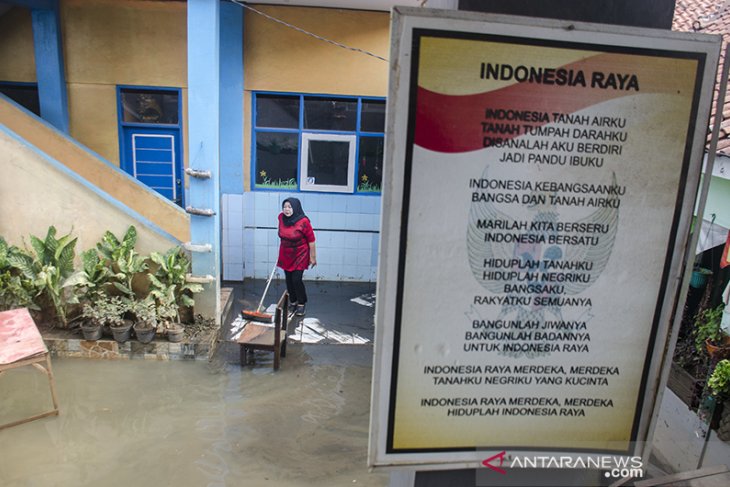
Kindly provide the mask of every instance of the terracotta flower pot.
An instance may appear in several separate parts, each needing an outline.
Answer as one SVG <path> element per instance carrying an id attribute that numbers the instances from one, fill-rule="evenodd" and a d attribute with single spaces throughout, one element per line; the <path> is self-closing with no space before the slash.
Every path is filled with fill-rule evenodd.
<path id="1" fill-rule="evenodd" d="M 705 341 L 706 350 L 711 358 L 715 358 L 717 356 L 720 358 L 730 355 L 730 336 L 724 336 L 720 343 L 715 343 L 710 341 L 709 339 Z"/>

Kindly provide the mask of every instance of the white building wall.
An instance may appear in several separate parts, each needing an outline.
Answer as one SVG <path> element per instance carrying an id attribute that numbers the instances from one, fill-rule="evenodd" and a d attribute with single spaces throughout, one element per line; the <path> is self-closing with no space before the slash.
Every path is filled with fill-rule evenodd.
<path id="1" fill-rule="evenodd" d="M 282 200 L 292 196 L 300 199 L 304 211 L 311 220 L 317 240 L 317 266 L 305 272 L 304 279 L 312 280 L 375 282 L 377 274 L 381 196 L 270 192 L 257 191 L 236 195 L 223 194 L 222 209 L 223 235 L 223 280 L 241 281 L 245 278 L 267 279 L 277 259 L 279 243 L 277 232 L 277 217 L 281 210 Z"/>

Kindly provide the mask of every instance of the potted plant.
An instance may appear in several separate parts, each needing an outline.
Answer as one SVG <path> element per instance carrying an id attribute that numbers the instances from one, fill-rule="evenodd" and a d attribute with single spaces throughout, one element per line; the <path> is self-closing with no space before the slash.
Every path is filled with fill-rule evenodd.
<path id="1" fill-rule="evenodd" d="M 716 400 L 718 405 L 722 405 L 722 410 L 717 430 L 718 438 L 724 441 L 730 441 L 730 360 L 724 359 L 719 361 L 709 379 L 707 384 Z"/>
<path id="2" fill-rule="evenodd" d="M 194 304 L 193 293 L 202 291 L 202 285 L 187 282 L 186 276 L 190 269 L 190 259 L 178 246 L 168 250 L 164 255 L 156 252 L 150 253 L 150 258 L 157 268 L 154 273 L 149 275 L 151 288 L 150 295 L 154 297 L 157 303 L 157 311 L 169 340 L 175 342 L 183 340 L 184 329 L 180 315 L 181 310 L 192 308 Z"/>
<path id="3" fill-rule="evenodd" d="M 180 321 L 179 312 L 179 307 L 176 302 L 173 295 L 169 295 L 161 298 L 157 306 L 157 315 L 159 316 L 162 327 L 170 342 L 181 342 L 184 336 L 184 327 Z"/>
<path id="4" fill-rule="evenodd" d="M 84 319 L 80 326 L 84 339 L 88 341 L 95 341 L 101 338 L 102 334 L 102 328 L 105 318 L 103 315 L 101 307 L 95 306 L 88 302 L 83 305 L 82 315 Z"/>
<path id="5" fill-rule="evenodd" d="M 119 296 L 111 297 L 103 293 L 99 293 L 93 302 L 86 303 L 83 308 L 83 315 L 86 319 L 86 327 L 91 329 L 98 325 L 101 327 L 108 326 L 116 341 L 122 343 L 128 340 L 130 336 L 131 323 L 124 319 L 124 315 L 127 310 L 127 306 Z"/>
<path id="6" fill-rule="evenodd" d="M 133 322 L 124 318 L 129 308 L 129 304 L 119 296 L 110 297 L 104 294 L 104 298 L 97 305 L 101 304 L 106 316 L 105 320 L 105 324 L 109 326 L 115 340 L 120 343 L 128 341 L 131 337 L 131 330 Z"/>
<path id="7" fill-rule="evenodd" d="M 700 289 L 705 286 L 709 277 L 714 273 L 709 269 L 697 266 L 696 265 L 693 269 L 690 281 L 690 286 L 696 289 Z"/>
<path id="8" fill-rule="evenodd" d="M 85 340 L 90 340 L 94 341 L 101 338 L 106 322 L 106 316 L 102 315 L 103 301 L 108 298 L 106 294 L 109 289 L 105 289 L 109 281 L 111 274 L 109 270 L 104 264 L 97 253 L 96 249 L 91 249 L 81 253 L 82 266 L 85 279 L 83 285 L 83 298 L 84 302 L 82 310 L 82 316 L 83 320 L 80 327 Z M 101 307 L 96 305 L 101 303 Z"/>
<path id="9" fill-rule="evenodd" d="M 142 343 L 148 343 L 153 340 L 157 329 L 157 315 L 154 301 L 150 298 L 143 300 L 139 300 L 133 301 L 128 310 L 135 316 L 133 328 L 138 341 Z"/>
<path id="10" fill-rule="evenodd" d="M 712 358 L 718 353 L 723 353 L 730 350 L 730 338 L 724 332 L 721 327 L 721 323 L 724 305 L 722 304 L 714 308 L 708 308 L 699 313 L 695 321 L 695 328 L 694 332 L 695 338 L 695 343 L 698 353 L 704 347 Z"/>
<path id="11" fill-rule="evenodd" d="M 96 249 L 90 249 L 81 253 L 82 271 L 85 277 L 83 285 L 85 289 L 85 299 L 93 303 L 100 295 L 109 292 L 111 286 L 110 281 L 114 276 L 99 255 Z"/>
<path id="12" fill-rule="evenodd" d="M 186 253 L 180 247 L 172 247 L 164 255 L 156 252 L 150 253 L 150 260 L 155 264 L 156 268 L 154 272 L 149 274 L 151 293 L 159 301 L 161 297 L 169 301 L 173 299 L 180 309 L 177 314 L 179 322 L 179 315 L 185 310 L 191 309 L 194 305 L 193 294 L 204 290 L 201 284 L 187 282 L 186 276 L 190 271 L 191 262 Z"/>
<path id="13" fill-rule="evenodd" d="M 145 257 L 138 254 L 134 247 L 138 238 L 135 226 L 130 226 L 121 240 L 109 231 L 105 232 L 101 240 L 96 247 L 102 258 L 102 262 L 108 267 L 112 282 L 116 289 L 129 299 L 133 301 L 138 293 L 134 291 L 140 287 L 134 285 L 144 278 L 148 267 Z"/>

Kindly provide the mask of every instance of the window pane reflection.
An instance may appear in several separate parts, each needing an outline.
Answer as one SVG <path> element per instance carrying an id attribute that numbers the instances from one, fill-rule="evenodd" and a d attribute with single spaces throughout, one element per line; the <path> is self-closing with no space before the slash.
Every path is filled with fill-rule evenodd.
<path id="1" fill-rule="evenodd" d="M 123 117 L 123 122 L 136 123 L 173 124 L 178 124 L 178 93 L 173 91 L 167 91 L 132 89 L 122 89 L 121 92 Z"/>
<path id="2" fill-rule="evenodd" d="M 304 128 L 315 130 L 350 131 L 356 130 L 357 116 L 357 101 L 342 100 L 331 98 L 320 98 L 304 97 Z"/>
<path id="3" fill-rule="evenodd" d="M 368 132 L 384 132 L 385 122 L 385 102 L 376 100 L 363 100 L 362 104 L 361 125 L 361 131 Z"/>
<path id="4" fill-rule="evenodd" d="M 360 145 L 358 173 L 358 181 L 357 192 L 380 192 L 382 185 L 382 172 L 384 148 L 384 137 L 360 137 Z"/>
<path id="5" fill-rule="evenodd" d="M 347 186 L 348 180 L 348 165 L 350 142 L 345 142 L 333 141 L 311 140 L 308 145 L 307 170 L 307 176 L 311 180 L 309 184 L 324 185 Z"/>
<path id="6" fill-rule="evenodd" d="M 299 98 L 274 95 L 258 95 L 256 98 L 256 127 L 283 128 L 291 128 L 296 129 L 299 125 Z"/>
<path id="7" fill-rule="evenodd" d="M 298 147 L 298 134 L 258 132 L 256 136 L 256 167 L 255 184 L 257 188 L 286 189 L 295 189 L 297 185 Z"/>

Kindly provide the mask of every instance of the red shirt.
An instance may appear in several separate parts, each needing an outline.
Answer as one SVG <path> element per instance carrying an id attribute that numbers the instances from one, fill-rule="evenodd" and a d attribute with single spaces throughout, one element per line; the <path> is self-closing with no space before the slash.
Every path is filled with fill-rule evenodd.
<path id="1" fill-rule="evenodd" d="M 277 265 L 285 271 L 306 270 L 309 266 L 310 260 L 309 243 L 316 241 L 310 221 L 307 217 L 303 217 L 291 226 L 285 226 L 283 222 L 283 214 L 279 214 L 278 218 L 279 222 L 278 230 L 278 234 L 280 238 L 280 244 L 279 255 Z"/>

